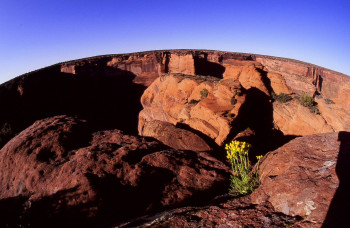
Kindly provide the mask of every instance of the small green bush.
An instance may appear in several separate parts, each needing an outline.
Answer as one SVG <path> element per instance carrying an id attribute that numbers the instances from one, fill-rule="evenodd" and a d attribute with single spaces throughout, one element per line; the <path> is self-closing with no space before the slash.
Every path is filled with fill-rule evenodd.
<path id="1" fill-rule="evenodd" d="M 241 96 L 242 95 L 241 91 L 237 90 L 235 90 L 235 96 Z"/>
<path id="2" fill-rule="evenodd" d="M 292 98 L 290 95 L 283 93 L 278 94 L 278 95 L 273 92 L 272 93 L 272 98 L 275 100 L 277 100 L 283 103 L 285 103 L 293 99 Z"/>
<path id="3" fill-rule="evenodd" d="M 313 107 L 309 107 L 309 110 L 313 113 L 319 115 L 321 114 L 319 110 L 316 106 L 311 106 Z"/>
<path id="4" fill-rule="evenodd" d="M 231 104 L 234 105 L 237 103 L 237 99 L 234 97 L 232 97 L 231 100 Z"/>
<path id="5" fill-rule="evenodd" d="M 317 104 L 314 99 L 314 98 L 306 94 L 304 94 L 300 96 L 299 100 L 301 104 L 305 107 L 309 108 L 310 112 L 314 113 L 315 114 L 319 115 L 321 114 L 318 108 L 317 109 Z"/>
<path id="6" fill-rule="evenodd" d="M 227 117 L 232 118 L 236 115 L 235 114 L 230 112 L 227 114 Z"/>
<path id="7" fill-rule="evenodd" d="M 200 101 L 199 100 L 191 99 L 189 102 L 189 104 L 196 104 Z"/>
<path id="8" fill-rule="evenodd" d="M 226 144 L 227 158 L 231 162 L 232 171 L 230 187 L 230 195 L 235 197 L 240 196 L 247 195 L 251 193 L 260 185 L 259 176 L 258 177 L 260 158 L 261 160 L 262 156 L 257 156 L 257 160 L 258 160 L 255 171 L 253 171 L 249 160 L 248 153 L 249 149 L 251 145 L 245 142 L 233 141 L 229 144 Z"/>
<path id="9" fill-rule="evenodd" d="M 200 92 L 201 98 L 202 99 L 203 99 L 207 97 L 209 93 L 209 91 L 205 88 Z"/>
<path id="10" fill-rule="evenodd" d="M 187 77 L 191 77 L 197 80 L 199 80 L 203 82 L 206 81 L 214 82 L 218 82 L 222 79 L 216 77 L 210 76 L 197 75 L 193 76 L 192 75 L 188 75 Z"/>
<path id="11" fill-rule="evenodd" d="M 301 104 L 305 107 L 311 107 L 315 105 L 315 102 L 313 97 L 312 97 L 307 94 L 304 94 L 300 96 L 299 100 Z"/>

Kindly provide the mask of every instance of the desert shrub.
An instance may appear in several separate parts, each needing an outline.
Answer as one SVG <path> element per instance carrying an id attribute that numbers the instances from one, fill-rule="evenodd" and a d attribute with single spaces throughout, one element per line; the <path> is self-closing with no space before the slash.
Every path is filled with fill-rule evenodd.
<path id="1" fill-rule="evenodd" d="M 189 102 L 189 104 L 196 104 L 200 101 L 199 100 L 191 99 Z"/>
<path id="2" fill-rule="evenodd" d="M 283 93 L 281 93 L 277 95 L 276 93 L 272 92 L 272 98 L 275 100 L 277 100 L 283 103 L 285 103 L 293 99 L 292 98 L 290 95 Z"/>
<path id="3" fill-rule="evenodd" d="M 203 82 L 205 81 L 216 82 L 220 81 L 221 79 L 216 77 L 210 76 L 197 75 L 191 76 L 193 75 L 189 75 L 186 77 L 191 77 L 197 80 L 199 80 Z"/>
<path id="4" fill-rule="evenodd" d="M 235 90 L 235 96 L 241 96 L 242 95 L 241 91 L 237 90 Z"/>
<path id="5" fill-rule="evenodd" d="M 336 103 L 332 100 L 328 98 L 326 98 L 325 101 L 326 104 L 334 104 Z"/>
<path id="6" fill-rule="evenodd" d="M 257 156 L 257 162 L 256 169 L 252 172 L 252 167 L 249 160 L 248 153 L 251 145 L 245 142 L 233 141 L 229 144 L 226 144 L 227 158 L 231 162 L 232 171 L 230 187 L 230 195 L 237 197 L 237 196 L 241 196 L 246 195 L 251 193 L 260 185 L 259 176 L 258 177 L 260 158 L 261 160 L 262 156 Z"/>
<path id="7" fill-rule="evenodd" d="M 235 114 L 230 112 L 227 114 L 227 117 L 232 118 L 236 115 Z"/>
<path id="8" fill-rule="evenodd" d="M 309 110 L 313 113 L 319 115 L 321 114 L 319 110 L 316 106 L 311 106 L 313 107 L 309 107 Z"/>
<path id="9" fill-rule="evenodd" d="M 311 112 L 315 114 L 319 115 L 321 114 L 318 108 L 317 109 L 317 104 L 314 99 L 314 98 L 306 94 L 304 94 L 299 97 L 300 104 L 301 103 L 304 107 L 308 107 L 310 111 Z"/>
<path id="10" fill-rule="evenodd" d="M 310 107 L 314 106 L 315 102 L 313 97 L 312 97 L 307 94 L 304 94 L 300 96 L 299 100 L 301 104 L 305 107 Z"/>
<path id="11" fill-rule="evenodd" d="M 204 88 L 200 93 L 201 97 L 201 99 L 203 99 L 207 97 L 209 93 L 207 89 Z"/>
<path id="12" fill-rule="evenodd" d="M 234 97 L 232 97 L 231 100 L 231 104 L 234 105 L 237 103 L 237 99 Z"/>

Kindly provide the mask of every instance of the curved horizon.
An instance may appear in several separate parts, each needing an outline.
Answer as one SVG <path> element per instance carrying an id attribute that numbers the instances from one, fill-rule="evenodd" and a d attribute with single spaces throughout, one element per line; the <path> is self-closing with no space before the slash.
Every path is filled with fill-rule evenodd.
<path id="1" fill-rule="evenodd" d="M 282 60 L 294 61 L 295 62 L 304 64 L 317 67 L 333 72 L 346 76 L 350 77 L 350 75 L 345 74 L 331 69 L 311 63 L 295 59 L 288 58 L 276 56 L 267 55 L 251 53 L 238 52 L 226 51 L 219 50 L 197 49 L 164 49 L 160 50 L 154 50 L 142 51 L 125 53 L 105 54 L 93 56 L 84 57 L 84 58 L 73 59 L 66 61 L 59 62 L 40 68 L 21 74 L 14 77 L 4 82 L 0 83 L 0 85 L 9 81 L 16 78 L 36 72 L 56 65 L 68 63 L 92 59 L 107 57 L 111 57 L 125 55 L 132 55 L 146 53 L 162 52 L 173 51 L 196 51 L 213 52 L 217 52 L 248 55 L 261 56 L 261 57 L 274 58 Z"/>
<path id="2" fill-rule="evenodd" d="M 110 53 L 131 53 L 146 50 L 190 49 L 221 50 L 230 52 L 251 53 L 293 59 L 317 65 L 350 76 L 350 45 L 350 14 L 350 2 L 345 0 L 305 1 L 298 0 L 291 2 L 272 0 L 262 2 L 257 0 L 247 2 L 226 0 L 218 1 L 202 0 L 167 2 L 157 0 L 147 1 L 122 1 L 102 0 L 98 2 L 89 0 L 84 1 L 76 0 L 46 1 L 34 0 L 29 2 L 24 0 L 13 1 L 5 0 L 0 2 L 0 84 L 19 75 L 62 62 Z"/>

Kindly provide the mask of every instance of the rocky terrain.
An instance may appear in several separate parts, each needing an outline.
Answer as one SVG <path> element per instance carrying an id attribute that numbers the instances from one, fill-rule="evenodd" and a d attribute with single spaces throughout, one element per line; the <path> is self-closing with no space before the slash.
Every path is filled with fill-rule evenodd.
<path id="1" fill-rule="evenodd" d="M 350 81 L 350 77 L 321 67 L 294 60 L 250 54 L 194 50 L 169 50 L 93 57 L 61 63 L 20 76 L 0 85 L 0 188 L 0 225 L 6 227 L 250 227 L 344 227 L 350 190 Z M 225 157 L 224 145 L 234 139 L 253 144 L 250 154 L 251 161 L 255 162 L 255 155 L 265 155 L 261 161 L 259 176 L 262 185 L 250 195 L 234 199 L 228 193 L 231 166 Z"/>

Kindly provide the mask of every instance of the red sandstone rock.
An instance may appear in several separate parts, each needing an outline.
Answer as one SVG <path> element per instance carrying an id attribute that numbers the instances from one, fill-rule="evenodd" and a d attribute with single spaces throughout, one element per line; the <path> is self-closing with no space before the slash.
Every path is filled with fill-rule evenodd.
<path id="1" fill-rule="evenodd" d="M 311 112 L 310 112 L 309 108 L 302 106 L 299 101 L 295 100 L 286 103 L 282 103 L 277 101 L 273 103 L 273 113 L 274 123 L 276 127 L 280 130 L 286 135 L 306 135 L 318 133 L 323 133 L 332 132 L 335 130 L 332 126 L 334 123 L 331 125 L 324 119 L 323 115 L 317 115 Z M 345 127 L 344 123 L 341 127 Z M 334 114 L 330 116 L 335 116 Z"/>
<path id="2" fill-rule="evenodd" d="M 220 192 L 229 172 L 224 164 L 205 153 L 167 149 L 157 141 L 126 135 L 117 130 L 99 132 L 92 134 L 84 121 L 64 116 L 54 117 L 37 122 L 26 130 L 22 130 L 38 119 L 62 113 L 83 115 L 94 121 L 95 129 L 116 128 L 135 132 L 137 117 L 141 108 L 139 102 L 143 90 L 149 86 L 142 99 L 144 109 L 139 116 L 139 129 L 141 134 L 152 134 L 170 146 L 193 150 L 206 146 L 197 135 L 178 129 L 175 125 L 184 124 L 212 138 L 219 146 L 230 136 L 238 138 L 251 137 L 254 133 L 246 131 L 236 135 L 240 131 L 251 124 L 266 124 L 266 128 L 255 128 L 256 137 L 261 136 L 274 127 L 286 135 L 299 135 L 350 130 L 350 80 L 347 76 L 313 65 L 294 60 L 259 55 L 213 51 L 171 50 L 95 57 L 62 63 L 18 77 L 0 86 L 0 102 L 0 126 L 9 123 L 14 132 L 9 138 L 21 132 L 0 150 L 0 213 L 14 207 L 23 221 L 50 218 L 63 226 L 68 217 L 80 222 L 89 217 L 108 218 L 114 217 L 118 220 L 164 208 L 201 201 Z M 222 205 L 192 213 L 187 211 L 185 216 L 164 221 L 164 226 L 171 225 L 203 226 L 207 224 L 219 225 L 234 221 L 253 226 L 266 225 L 282 225 L 284 220 L 270 220 L 273 205 L 275 211 L 304 217 L 307 225 L 331 227 L 344 225 L 349 201 L 349 176 L 346 140 L 350 141 L 348 137 L 340 137 L 346 133 L 339 133 L 340 142 L 336 142 L 336 134 L 332 134 L 300 138 L 269 154 L 261 166 L 263 172 L 261 188 L 253 195 L 254 202 L 262 202 L 258 207 L 249 202 L 244 205 L 255 210 L 236 208 L 234 202 L 229 208 Z M 321 115 L 317 115 L 300 105 L 295 96 L 305 93 L 314 96 Z M 270 96 L 272 92 L 291 94 L 293 100 L 286 103 L 271 100 Z M 166 121 L 166 129 L 172 129 L 170 135 L 151 127 L 154 120 Z M 217 81 L 210 77 L 205 78 L 197 75 L 211 75 L 223 80 Z M 184 141 L 173 140 L 177 135 L 186 136 Z M 231 97 L 237 98 L 237 103 L 232 107 Z M 208 96 L 202 98 L 201 93 L 206 88 Z M 262 123 L 257 123 L 259 115 L 264 115 Z M 237 96 L 236 91 L 244 91 L 244 96 Z M 230 217 L 232 212 L 242 216 Z M 255 105 L 265 110 L 252 109 Z M 184 73 L 190 75 L 174 75 L 174 73 Z M 259 106 L 262 101 L 268 104 Z M 47 218 L 41 214 L 46 211 Z"/>
<path id="3" fill-rule="evenodd" d="M 315 99 L 319 104 L 319 108 L 321 110 L 321 115 L 324 119 L 323 123 L 320 122 L 316 124 L 313 124 L 314 130 L 310 128 L 298 135 L 305 135 L 325 132 L 350 130 L 350 99 L 348 99 L 350 92 L 350 78 L 344 75 L 319 67 L 293 60 L 274 58 L 275 57 L 268 58 L 261 56 L 257 56 L 256 61 L 264 65 L 269 72 L 275 72 L 281 75 L 286 82 L 286 84 L 290 90 L 299 95 L 305 93 L 311 95 L 315 94 L 317 90 L 323 97 Z M 282 115 L 278 115 L 274 118 L 276 122 L 282 122 L 290 120 L 289 117 Z M 292 124 L 294 129 L 303 128 L 303 124 L 300 124 L 296 121 Z M 335 105 L 325 104 L 325 98 L 334 101 Z M 314 122 L 310 118 L 302 117 L 303 121 L 301 122 Z M 324 131 L 324 124 L 329 126 L 327 131 Z M 298 134 L 297 132 L 293 133 L 289 132 L 285 134 Z M 283 124 L 279 124 L 279 128 L 283 128 Z M 285 110 L 282 112 L 290 112 Z M 320 131 L 315 129 L 321 129 Z"/>
<path id="4" fill-rule="evenodd" d="M 267 154 L 264 158 L 261 164 L 259 173 L 262 184 L 252 195 L 253 201 L 258 204 L 267 201 L 271 203 L 276 210 L 288 215 L 294 216 L 299 215 L 305 220 L 314 223 L 316 227 L 320 227 L 322 223 L 333 224 L 340 224 L 345 221 L 346 217 L 344 213 L 347 209 L 350 197 L 342 192 L 344 187 L 347 188 L 350 186 L 348 177 L 350 152 L 350 133 L 341 132 L 306 136 L 295 139 L 287 144 L 278 149 Z M 335 199 L 341 195 L 342 202 L 340 203 Z M 334 219 L 334 214 L 338 215 L 338 220 Z"/>
<path id="5" fill-rule="evenodd" d="M 167 149 L 159 142 L 144 138 L 125 135 L 118 130 L 96 132 L 91 136 L 85 122 L 66 116 L 58 116 L 38 121 L 15 137 L 0 150 L 1 171 L 0 182 L 0 208 L 2 200 L 21 197 L 26 199 L 25 205 L 33 205 L 25 210 L 21 209 L 31 216 L 25 218 L 34 225 L 52 224 L 56 226 L 78 222 L 82 222 L 86 219 L 102 216 L 105 220 L 99 222 L 107 224 L 112 221 L 124 219 L 143 214 L 148 211 L 155 211 L 160 209 L 209 199 L 217 193 L 225 191 L 229 172 L 229 168 L 221 162 L 205 153 Z M 70 215 L 73 221 L 67 221 Z M 47 216 L 42 214 L 47 211 Z M 113 216 L 108 217 L 112 212 Z"/>
<path id="6" fill-rule="evenodd" d="M 144 217 L 132 220 L 118 225 L 119 228 L 136 226 L 145 227 L 150 225 L 153 227 L 230 227 L 283 227 L 287 226 L 300 227 L 312 227 L 312 224 L 306 221 L 300 221 L 300 218 L 295 218 L 291 216 L 284 215 L 275 211 L 270 203 L 265 202 L 258 205 L 254 204 L 250 201 L 249 197 L 244 197 L 246 198 L 225 200 L 223 203 L 213 203 L 208 206 L 202 207 L 187 207 L 166 211 L 152 216 Z"/>
<path id="7" fill-rule="evenodd" d="M 170 57 L 169 68 L 169 73 L 180 73 L 193 75 L 195 74 L 195 70 L 194 61 L 192 53 L 186 54 L 180 54 L 172 53 Z"/>
<path id="8" fill-rule="evenodd" d="M 258 69 L 262 70 L 262 65 L 255 63 L 257 62 L 249 61 L 245 61 L 227 60 L 223 63 L 226 69 L 224 74 L 224 78 L 233 78 L 239 80 L 242 85 L 245 89 L 249 89 L 253 87 L 254 87 L 260 90 L 265 93 L 265 94 L 270 95 L 268 90 L 265 85 L 263 81 L 263 76 Z"/>
<path id="9" fill-rule="evenodd" d="M 175 126 L 167 122 L 155 120 L 152 121 L 146 122 L 143 128 L 142 134 L 145 136 L 153 137 L 157 139 L 167 145 L 175 149 L 185 150 L 198 151 L 208 151 L 212 149 L 204 140 L 197 135 L 187 130 L 175 127 Z"/>
<path id="10" fill-rule="evenodd" d="M 164 76 L 156 80 L 151 86 L 147 88 L 141 99 L 142 104 L 144 109 L 140 112 L 139 121 L 139 133 L 143 135 L 144 123 L 154 120 L 158 120 L 168 122 L 173 124 L 182 123 L 187 125 L 194 129 L 199 131 L 213 139 L 220 146 L 231 131 L 231 124 L 235 119 L 241 107 L 245 100 L 245 96 L 242 92 L 241 87 L 238 81 L 233 79 L 229 79 L 219 80 L 215 78 L 190 76 L 182 75 L 172 75 Z M 203 98 L 203 91 L 207 92 Z"/>

